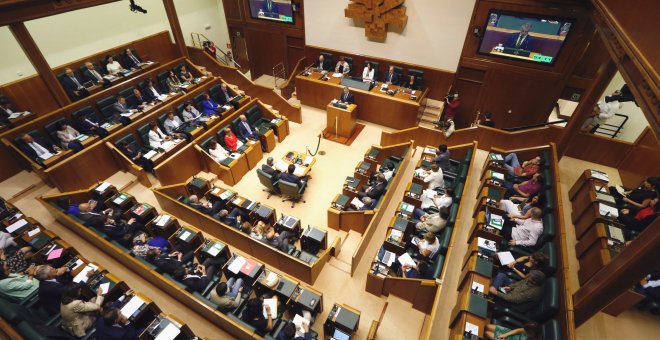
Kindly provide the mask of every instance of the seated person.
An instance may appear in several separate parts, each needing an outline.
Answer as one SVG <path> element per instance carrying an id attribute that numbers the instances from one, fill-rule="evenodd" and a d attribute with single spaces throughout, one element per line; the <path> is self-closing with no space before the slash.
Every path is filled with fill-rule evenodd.
<path id="1" fill-rule="evenodd" d="M 32 294 L 38 290 L 39 286 L 39 281 L 33 279 L 37 267 L 34 265 L 29 266 L 25 273 L 12 272 L 7 262 L 5 260 L 0 267 L 0 297 L 16 301 L 21 301 L 32 295 Z"/>
<path id="2" fill-rule="evenodd" d="M 512 200 L 508 200 L 504 199 L 500 200 L 499 205 L 500 209 L 505 210 L 508 214 L 509 219 L 526 219 L 531 217 L 531 208 L 536 207 L 540 207 L 540 194 L 536 194 L 528 198 L 522 201 L 524 202 L 518 204 Z"/>
<path id="3" fill-rule="evenodd" d="M 514 219 L 516 226 L 512 227 L 507 223 L 505 223 L 502 229 L 502 233 L 504 238 L 510 242 L 507 243 L 511 246 L 520 245 L 518 246 L 532 247 L 536 245 L 539 238 L 543 231 L 543 225 L 542 218 L 543 214 L 541 209 L 534 207 L 530 211 L 531 216 L 527 219 Z"/>
<path id="4" fill-rule="evenodd" d="M 173 139 L 172 137 L 167 135 L 160 129 L 155 121 L 151 121 L 149 124 L 150 126 L 150 130 L 148 133 L 149 142 L 149 146 L 154 149 L 160 148 L 165 141 L 172 141 Z"/>
<path id="5" fill-rule="evenodd" d="M 179 139 L 185 138 L 184 139 L 190 140 L 191 138 L 190 134 L 183 132 L 184 124 L 179 117 L 175 115 L 172 111 L 169 111 L 166 119 L 164 120 L 163 125 L 165 132 L 168 136 L 173 136 Z"/>
<path id="6" fill-rule="evenodd" d="M 243 321 L 254 327 L 258 333 L 264 333 L 272 331 L 274 324 L 271 314 L 270 310 L 270 306 L 263 304 L 262 299 L 254 298 L 247 301 L 246 307 L 242 314 L 241 319 Z M 267 317 L 264 317 L 263 309 L 265 309 Z M 273 298 L 277 299 L 277 295 L 274 295 Z"/>
<path id="7" fill-rule="evenodd" d="M 184 245 L 177 246 L 169 253 L 160 249 L 161 248 L 154 247 L 148 250 L 146 254 L 146 260 L 156 266 L 159 271 L 172 275 L 176 269 L 181 268 L 193 258 L 194 254 L 192 250 L 186 250 Z"/>
<path id="8" fill-rule="evenodd" d="M 637 306 L 639 308 L 643 308 L 645 305 L 655 303 L 660 303 L 660 270 L 656 269 L 651 272 L 650 274 L 645 276 L 639 283 L 635 285 L 633 289 L 637 292 L 644 295 L 645 299 L 640 302 Z"/>
<path id="9" fill-rule="evenodd" d="M 230 104 L 234 97 L 230 91 L 227 85 L 228 84 L 222 83 L 221 86 L 221 90 L 218 95 L 218 99 L 220 103 L 220 105 Z M 238 105 L 233 106 L 237 109 L 238 109 Z"/>
<path id="10" fill-rule="evenodd" d="M 612 185 L 609 189 L 610 193 L 614 198 L 619 208 L 626 204 L 630 205 L 631 210 L 635 212 L 640 209 L 647 208 L 650 204 L 652 199 L 658 195 L 657 191 L 660 187 L 660 178 L 656 177 L 648 177 L 638 188 L 620 193 L 616 187 Z"/>
<path id="11" fill-rule="evenodd" d="M 451 207 L 452 203 L 453 203 L 454 191 L 452 188 L 447 188 L 444 195 L 438 195 L 436 191 L 431 189 L 427 189 L 423 191 L 420 198 L 422 202 L 420 208 L 414 208 L 413 213 L 413 218 L 418 220 L 422 216 L 427 212 L 433 212 L 433 211 Z"/>
<path id="12" fill-rule="evenodd" d="M 168 87 L 169 92 L 173 92 L 171 93 L 182 91 L 181 85 L 182 86 L 183 85 L 181 81 L 177 75 L 172 71 L 170 70 L 168 74 L 168 78 L 166 80 L 166 84 Z"/>
<path id="13" fill-rule="evenodd" d="M 377 200 L 384 194 L 387 183 L 383 174 L 381 173 L 376 173 L 373 180 L 371 185 L 365 186 L 358 193 L 358 197 L 361 199 L 365 197 L 369 197 L 373 200 Z"/>
<path id="14" fill-rule="evenodd" d="M 399 82 L 399 75 L 395 72 L 394 71 L 394 66 L 389 66 L 389 68 L 388 73 L 384 75 L 383 80 L 384 83 L 391 84 L 398 84 Z"/>
<path id="15" fill-rule="evenodd" d="M 125 70 L 118 61 L 114 60 L 113 56 L 108 55 L 107 57 L 106 55 L 106 67 L 108 74 L 115 75 L 116 75 L 121 71 L 125 71 Z"/>
<path id="16" fill-rule="evenodd" d="M 21 137 L 22 144 L 19 144 L 19 149 L 29 158 L 38 162 L 44 157 L 48 156 L 50 154 L 54 154 L 59 152 L 62 150 L 60 148 L 52 143 L 47 139 L 39 137 L 33 137 L 28 134 L 23 134 Z"/>
<path id="17" fill-rule="evenodd" d="M 401 85 L 401 87 L 408 89 L 413 91 L 418 90 L 418 87 L 415 76 L 413 75 L 408 76 L 406 79 Z"/>
<path id="18" fill-rule="evenodd" d="M 335 73 L 340 73 L 345 77 L 349 75 L 350 75 L 350 66 L 343 56 L 341 56 L 340 59 L 336 65 L 335 69 Z"/>
<path id="19" fill-rule="evenodd" d="M 250 222 L 245 221 L 247 222 L 240 223 L 239 221 L 239 230 L 244 233 L 247 234 L 251 234 L 253 228 L 252 227 L 250 223 Z"/>
<path id="20" fill-rule="evenodd" d="M 625 225 L 626 228 L 632 230 L 639 232 L 643 231 L 647 227 L 655 220 L 658 215 L 660 211 L 660 205 L 657 203 L 660 199 L 657 195 L 656 197 L 652 199 L 650 205 L 640 210 L 635 214 L 629 209 L 621 209 L 618 218 L 619 222 Z"/>
<path id="21" fill-rule="evenodd" d="M 434 162 L 431 166 L 430 170 L 426 170 L 420 173 L 420 177 L 423 178 L 424 183 L 428 183 L 428 188 L 431 189 L 440 188 L 444 188 L 444 180 L 443 173 L 439 165 Z"/>
<path id="22" fill-rule="evenodd" d="M 227 128 L 224 129 L 225 134 L 224 137 L 224 141 L 226 146 L 229 151 L 233 152 L 237 152 L 240 147 L 243 146 L 243 142 L 240 141 L 236 136 L 231 129 L 227 127 Z"/>
<path id="23" fill-rule="evenodd" d="M 443 206 L 438 213 L 428 214 L 424 214 L 419 217 L 420 222 L 417 223 L 415 227 L 418 231 L 427 232 L 431 232 L 435 234 L 439 233 L 446 225 L 450 215 L 449 209 Z"/>
<path id="24" fill-rule="evenodd" d="M 204 114 L 209 116 L 214 115 L 221 115 L 221 113 L 225 110 L 219 105 L 211 98 L 209 94 L 205 93 L 203 96 L 202 105 L 202 111 Z"/>
<path id="25" fill-rule="evenodd" d="M 379 171 L 382 173 L 386 181 L 388 181 L 392 178 L 395 173 L 395 167 L 393 163 L 392 162 L 388 162 L 382 166 L 381 167 Z"/>
<path id="26" fill-rule="evenodd" d="M 487 324 L 485 333 L 486 339 L 491 340 L 543 340 L 543 333 L 542 328 L 538 323 L 531 321 L 524 324 L 522 328 L 510 329 L 500 325 L 491 324 Z"/>
<path id="27" fill-rule="evenodd" d="M 159 235 L 152 237 L 148 237 L 146 233 L 139 230 L 133 238 L 132 247 L 130 253 L 136 256 L 142 257 L 146 258 L 148 252 L 152 249 L 158 249 L 162 251 L 166 251 L 169 247 L 169 243 L 166 239 Z"/>
<path id="28" fill-rule="evenodd" d="M 436 195 L 433 200 L 433 204 L 439 209 L 445 207 L 450 208 L 453 203 L 455 196 L 455 192 L 453 188 L 446 188 L 444 194 L 439 196 Z"/>
<path id="29" fill-rule="evenodd" d="M 132 218 L 127 221 L 120 220 L 116 221 L 113 219 L 107 219 L 106 222 L 98 229 L 109 237 L 113 239 L 123 239 L 128 242 L 132 239 L 136 231 L 144 229 L 144 226 L 134 218 Z"/>
<path id="30" fill-rule="evenodd" d="M 100 212 L 97 212 L 96 209 L 98 202 L 93 200 L 87 203 L 82 203 L 78 205 L 79 212 L 78 216 L 83 222 L 86 226 L 91 227 L 96 227 L 98 228 L 102 226 L 110 220 L 114 218 L 115 216 L 113 209 L 109 208 L 104 210 Z"/>
<path id="31" fill-rule="evenodd" d="M 66 149 L 70 149 L 74 152 L 77 152 L 83 149 L 82 144 L 76 138 L 81 135 L 79 132 L 63 121 L 60 125 L 58 130 L 56 134 L 61 143 L 62 147 Z"/>
<path id="32" fill-rule="evenodd" d="M 220 210 L 217 216 L 218 220 L 232 227 L 239 228 L 241 220 L 242 220 L 243 216 L 239 208 L 235 208 L 230 212 L 225 209 Z"/>
<path id="33" fill-rule="evenodd" d="M 65 289 L 62 295 L 60 309 L 62 320 L 61 328 L 70 334 L 77 337 L 83 337 L 92 327 L 96 319 L 96 312 L 100 311 L 104 297 L 101 288 L 97 288 L 96 293 L 96 297 L 87 302 L 84 301 L 81 292 L 82 286 L 71 282 Z"/>
<path id="34" fill-rule="evenodd" d="M 312 340 L 312 335 L 309 328 L 309 323 L 303 322 L 301 324 L 301 329 L 298 329 L 293 322 L 288 322 L 284 327 L 280 333 L 278 333 L 277 340 Z M 303 314 L 309 314 L 309 311 L 303 311 Z M 305 319 L 311 320 L 311 315 Z"/>
<path id="35" fill-rule="evenodd" d="M 40 281 L 38 293 L 40 301 L 48 301 L 49 303 L 45 304 L 45 308 L 49 313 L 54 314 L 60 311 L 60 308 L 62 296 L 67 284 L 72 281 L 72 277 L 70 274 L 70 269 L 66 267 L 55 268 L 49 265 L 40 265 L 36 268 L 34 277 Z M 81 282 L 86 282 L 89 276 L 94 275 L 93 271 L 89 271 L 87 277 L 83 278 Z"/>
<path id="36" fill-rule="evenodd" d="M 186 286 L 188 290 L 195 292 L 201 293 L 211 280 L 207 273 L 206 267 L 204 265 L 198 264 L 193 272 L 188 269 L 189 268 L 181 267 L 174 270 L 173 277 L 182 282 Z"/>
<path id="37" fill-rule="evenodd" d="M 289 231 L 283 231 L 279 234 L 275 232 L 275 230 L 272 226 L 268 226 L 265 231 L 265 242 L 273 247 L 278 249 L 283 252 L 287 252 L 290 244 L 295 243 L 295 235 Z"/>
<path id="38" fill-rule="evenodd" d="M 527 311 L 536 303 L 541 299 L 543 291 L 542 287 L 546 277 L 540 270 L 532 270 L 523 280 L 517 281 L 508 286 L 504 286 L 498 289 L 493 286 L 491 286 L 489 291 L 491 295 L 500 299 L 505 303 L 523 313 Z M 496 305 L 501 304 L 501 302 L 496 300 Z"/>
<path id="39" fill-rule="evenodd" d="M 319 55 L 318 61 L 314 64 L 314 68 L 315 68 L 320 71 L 326 71 L 330 69 L 331 67 L 330 62 L 326 62 L 323 55 Z"/>
<path id="40" fill-rule="evenodd" d="M 250 228 L 250 236 L 258 240 L 262 240 L 264 237 L 264 235 L 266 227 L 264 222 L 258 220 L 257 224 Z"/>
<path id="41" fill-rule="evenodd" d="M 89 135 L 95 135 L 99 136 L 103 138 L 108 135 L 108 131 L 102 127 L 103 123 L 102 123 L 92 114 L 81 114 L 77 119 L 78 125 L 82 133 Z"/>
<path id="42" fill-rule="evenodd" d="M 491 282 L 491 285 L 498 289 L 501 287 L 510 285 L 514 282 L 507 274 L 505 268 L 507 268 L 513 272 L 522 279 L 533 270 L 538 270 L 544 273 L 546 273 L 549 258 L 543 253 L 539 252 L 535 252 L 530 256 L 524 256 L 520 257 L 506 267 L 502 267 L 500 271 Z"/>
<path id="43" fill-rule="evenodd" d="M 127 117 L 121 115 L 124 114 L 134 113 L 136 110 L 130 108 L 127 103 L 125 98 L 119 94 L 116 98 L 117 100 L 112 107 L 114 112 L 112 117 L 113 121 L 117 121 L 122 123 L 122 124 L 126 125 L 130 123 L 130 119 Z"/>
<path id="44" fill-rule="evenodd" d="M 136 328 L 134 324 L 129 321 L 129 319 L 122 314 L 119 308 L 124 300 L 133 294 L 133 290 L 129 290 L 117 300 L 104 307 L 101 315 L 96 320 L 94 324 L 95 328 L 95 338 L 101 340 L 111 339 L 116 340 L 137 340 L 141 331 Z"/>
<path id="45" fill-rule="evenodd" d="M 27 246 L 19 248 L 17 243 L 14 240 L 11 234 L 0 231 L 0 265 L 6 265 L 8 269 L 8 273 L 16 273 L 23 272 L 28 269 L 31 263 L 31 259 L 33 254 L 31 246 Z"/>
<path id="46" fill-rule="evenodd" d="M 148 78 L 144 87 L 145 91 L 144 95 L 150 101 L 156 101 L 162 95 L 155 87 L 153 81 L 153 79 L 149 78 Z"/>
<path id="47" fill-rule="evenodd" d="M 517 196 L 521 197 L 528 198 L 534 195 L 539 192 L 542 187 L 543 176 L 539 173 L 535 173 L 532 178 L 519 184 L 515 184 L 510 182 L 505 182 L 504 186 L 508 189 L 507 196 Z"/>
<path id="48" fill-rule="evenodd" d="M 230 153 L 224 148 L 216 141 L 215 140 L 211 140 L 209 144 L 209 154 L 213 160 L 219 163 L 220 163 L 226 159 L 230 156 Z"/>
<path id="49" fill-rule="evenodd" d="M 448 119 L 443 122 L 439 123 L 438 127 L 446 138 L 448 138 L 454 133 L 455 129 L 455 124 L 453 120 L 452 119 Z"/>
<path id="50" fill-rule="evenodd" d="M 542 165 L 542 161 L 540 156 L 531 159 L 520 164 L 516 153 L 510 153 L 505 156 L 504 161 L 504 166 L 507 170 L 508 174 L 511 176 L 526 177 L 530 177 L 539 172 Z"/>
<path id="51" fill-rule="evenodd" d="M 137 88 L 133 88 L 133 93 L 137 107 L 138 110 L 144 110 L 153 100 L 143 95 L 142 95 L 141 91 Z"/>
<path id="52" fill-rule="evenodd" d="M 447 171 L 451 169 L 450 156 L 450 151 L 447 146 L 446 144 L 442 144 L 438 146 L 438 150 L 436 152 L 436 158 L 434 158 L 432 162 L 439 165 L 442 170 L 446 172 Z"/>
<path id="53" fill-rule="evenodd" d="M 300 190 L 302 187 L 302 192 L 304 193 L 306 186 L 307 182 L 306 177 L 299 177 L 294 174 L 296 168 L 294 164 L 289 164 L 288 167 L 287 172 L 284 172 L 280 174 L 278 178 L 280 181 L 284 181 L 292 183 L 297 185 Z"/>
<path id="54" fill-rule="evenodd" d="M 402 266 L 402 276 L 406 278 L 432 279 L 427 274 L 429 266 L 427 262 L 422 260 L 418 262 L 415 266 L 411 266 L 410 264 L 406 264 Z"/>
<path id="55" fill-rule="evenodd" d="M 185 102 L 184 110 L 182 111 L 182 115 L 185 123 L 197 123 L 201 117 L 201 113 L 194 107 L 190 101 Z"/>
<path id="56" fill-rule="evenodd" d="M 274 158 L 269 156 L 267 159 L 266 164 L 262 164 L 262 166 L 261 170 L 266 173 L 272 176 L 274 181 L 276 180 L 280 173 L 280 171 L 274 168 Z"/>
<path id="57" fill-rule="evenodd" d="M 219 200 L 213 203 L 210 202 L 202 203 L 196 195 L 190 195 L 188 205 L 201 212 L 208 215 L 213 216 L 217 214 L 223 207 L 223 203 Z"/>
<path id="58" fill-rule="evenodd" d="M 363 70 L 362 77 L 363 81 L 366 82 L 370 82 L 374 80 L 374 75 L 375 71 L 372 66 L 371 63 L 367 62 Z"/>
<path id="59" fill-rule="evenodd" d="M 244 115 L 240 115 L 239 117 L 240 121 L 237 125 L 238 127 L 238 133 L 241 139 L 245 140 L 249 139 L 254 140 L 259 140 L 259 136 L 258 133 L 253 126 L 251 126 L 247 119 L 248 118 Z"/>
<path id="60" fill-rule="evenodd" d="M 191 72 L 188 71 L 185 65 L 181 66 L 181 67 L 179 75 L 181 80 L 184 82 L 191 83 L 193 82 L 194 78 Z"/>
<path id="61" fill-rule="evenodd" d="M 103 78 L 103 75 L 101 71 L 97 68 L 90 62 L 89 61 L 85 63 L 85 69 L 83 73 L 83 75 L 88 81 L 92 81 L 95 84 L 101 84 L 105 85 L 105 84 L 109 85 L 109 82 Z"/>
<path id="62" fill-rule="evenodd" d="M 73 100 L 78 100 L 88 96 L 89 94 L 88 90 L 83 86 L 84 81 L 74 74 L 73 70 L 70 68 L 65 68 L 65 75 L 62 79 L 61 82 L 65 90 L 69 96 Z"/>
<path id="63" fill-rule="evenodd" d="M 496 123 L 493 121 L 491 112 L 486 112 L 484 115 L 485 120 L 483 121 L 484 122 L 478 121 L 478 123 L 480 126 L 485 126 L 493 128 L 495 128 Z"/>
<path id="64" fill-rule="evenodd" d="M 417 246 L 419 253 L 422 257 L 426 259 L 430 259 L 436 254 L 439 249 L 439 241 L 434 233 L 430 232 L 426 232 L 423 237 L 423 239 L 418 239 Z"/>
<path id="65" fill-rule="evenodd" d="M 350 204 L 349 209 L 348 207 L 347 211 L 356 211 L 373 210 L 374 206 L 373 206 L 375 201 L 366 195 L 365 197 L 361 198 L 361 202 L 364 204 L 359 208 L 358 208 L 352 204 Z"/>
<path id="66" fill-rule="evenodd" d="M 13 126 L 13 125 L 10 121 L 9 117 L 16 111 L 11 108 L 11 104 L 4 98 L 0 98 L 0 126 L 14 127 Z"/>
<path id="67" fill-rule="evenodd" d="M 214 290 L 211 291 L 209 298 L 210 301 L 218 305 L 218 309 L 226 311 L 233 309 L 239 306 L 241 301 L 241 294 L 243 290 L 243 279 L 241 278 L 232 277 L 228 279 L 227 283 L 223 282 L 219 283 Z"/>
<path id="68" fill-rule="evenodd" d="M 154 166 L 152 161 L 144 157 L 142 153 L 133 149 L 131 145 L 124 141 L 119 144 L 119 150 L 132 160 L 136 164 L 143 168 L 145 171 L 153 173 L 154 169 L 153 170 Z"/>
<path id="69" fill-rule="evenodd" d="M 127 67 L 132 69 L 135 68 L 139 67 L 139 66 L 142 62 L 139 57 L 133 54 L 131 49 L 127 48 L 125 51 L 124 62 Z"/>
<path id="70" fill-rule="evenodd" d="M 344 86 L 343 91 L 340 97 L 339 101 L 346 104 L 354 104 L 355 101 L 354 98 L 353 94 L 350 93 L 348 86 Z"/>

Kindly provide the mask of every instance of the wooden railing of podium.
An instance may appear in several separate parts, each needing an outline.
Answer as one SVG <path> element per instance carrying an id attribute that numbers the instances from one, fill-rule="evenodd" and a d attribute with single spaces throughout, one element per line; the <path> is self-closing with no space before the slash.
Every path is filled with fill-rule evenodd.
<path id="1" fill-rule="evenodd" d="M 299 59 L 286 82 L 280 86 L 281 93 L 282 97 L 286 99 L 290 99 L 295 91 L 295 77 L 304 69 L 305 65 L 306 58 L 304 57 Z"/>
<path id="2" fill-rule="evenodd" d="M 118 54 L 127 48 L 134 48 L 137 52 L 142 60 L 149 60 L 156 61 L 162 64 L 179 57 L 174 44 L 173 45 L 170 39 L 169 31 L 162 31 L 137 40 L 132 41 L 88 56 L 53 68 L 52 72 L 56 75 L 64 71 L 65 68 L 70 67 L 75 71 L 87 61 L 97 62 L 107 55 L 113 55 Z M 0 91 L 13 103 L 20 109 L 30 109 L 36 114 L 40 116 L 56 110 L 61 107 L 50 93 L 45 84 L 38 75 L 34 75 L 5 84 L 0 87 Z M 122 83 L 118 83 L 115 87 Z"/>
<path id="3" fill-rule="evenodd" d="M 87 189 L 42 196 L 37 199 L 50 213 L 54 218 L 66 227 L 94 245 L 98 249 L 111 256 L 146 280 L 187 306 L 208 320 L 212 322 L 227 332 L 239 339 L 264 339 L 243 325 L 233 320 L 226 315 L 197 299 L 194 295 L 135 258 L 102 237 L 91 229 L 79 223 L 67 214 L 54 207 L 53 203 L 60 197 L 69 197 L 72 202 L 85 202 L 91 198 L 89 192 L 94 186 Z M 186 225 L 190 230 L 199 230 L 201 229 Z"/>
<path id="4" fill-rule="evenodd" d="M 291 255 L 287 254 L 254 239 L 237 229 L 227 225 L 184 204 L 175 198 L 180 195 L 187 195 L 186 182 L 172 185 L 151 189 L 163 210 L 176 217 L 191 224 L 206 233 L 215 237 L 233 247 L 252 256 L 266 264 L 306 283 L 313 284 L 327 261 L 334 255 L 341 241 L 338 237 L 329 243 L 328 248 L 322 251 L 315 262 L 311 264 L 305 262 Z"/>
<path id="5" fill-rule="evenodd" d="M 201 66 L 203 66 L 209 71 L 216 75 L 220 76 L 229 83 L 236 85 L 253 98 L 259 98 L 265 103 L 272 106 L 276 110 L 293 122 L 302 123 L 301 107 L 290 103 L 283 97 L 274 92 L 273 89 L 254 83 L 243 75 L 240 70 L 234 67 L 223 65 L 200 49 L 192 47 L 188 47 L 189 54 L 192 61 Z"/>
<path id="6" fill-rule="evenodd" d="M 112 150 L 107 147 L 105 142 L 111 142 L 121 136 L 134 131 L 140 126 L 148 123 L 169 110 L 173 110 L 178 105 L 193 98 L 198 92 L 205 91 L 215 84 L 219 83 L 219 80 L 210 80 L 199 86 L 189 93 L 175 98 L 134 121 L 105 138 L 87 147 L 79 152 L 52 166 L 44 168 L 29 159 L 29 161 L 35 164 L 37 173 L 41 175 L 46 183 L 56 187 L 61 191 L 67 191 L 93 184 L 100 178 L 107 178 L 127 167 L 118 162 L 119 159 L 114 156 Z M 11 147 L 15 148 L 12 142 L 2 139 L 3 143 Z M 19 153 L 23 159 L 28 160 L 23 154 Z"/>
<path id="7" fill-rule="evenodd" d="M 388 296 L 392 294 L 412 304 L 414 308 L 427 314 L 425 321 L 429 314 L 434 316 L 437 311 L 438 303 L 436 300 L 440 295 L 442 289 L 440 282 L 444 281 L 444 277 L 446 273 L 446 267 L 453 252 L 452 251 L 457 230 L 462 222 L 460 216 L 464 206 L 465 189 L 459 202 L 456 220 L 453 226 L 453 230 L 448 247 L 440 276 L 436 279 L 414 279 L 399 277 L 388 276 L 383 279 L 380 295 Z M 477 142 L 466 144 L 456 145 L 449 148 L 453 159 L 464 159 L 467 153 L 468 149 L 472 149 L 472 154 L 469 165 L 468 174 L 474 165 L 474 159 L 477 147 Z M 367 286 L 369 287 L 371 282 L 379 285 L 371 280 L 375 280 L 375 276 L 369 271 L 367 274 Z M 465 178 L 464 188 L 467 188 L 469 184 L 469 176 Z M 430 333 L 430 325 L 422 328 L 422 334 L 427 328 Z M 468 225 L 472 222 L 469 221 L 464 224 Z"/>
<path id="8" fill-rule="evenodd" d="M 393 194 L 401 179 L 402 175 L 402 171 L 397 171 L 390 183 L 388 189 L 384 194 L 376 208 L 372 210 L 358 211 L 341 211 L 331 207 L 328 210 L 328 226 L 333 229 L 346 231 L 353 230 L 363 234 L 351 258 L 351 276 L 355 273 L 356 269 L 366 250 L 371 238 L 377 229 L 385 210 L 383 207 L 387 206 L 392 198 Z M 404 155 L 398 169 L 405 169 L 409 162 L 414 151 L 413 145 L 413 141 L 408 141 L 400 144 L 390 145 L 385 147 L 375 146 L 381 150 L 380 156 L 386 158 L 392 155 Z"/>
<path id="9" fill-rule="evenodd" d="M 169 69 L 180 63 L 186 62 L 185 58 L 179 58 L 148 71 L 138 77 L 129 79 L 123 82 L 121 86 L 111 88 L 107 89 L 64 107 L 40 116 L 23 125 L 7 131 L 1 134 L 2 144 L 0 147 L 0 162 L 8 165 L 0 168 L 0 180 L 6 179 L 14 175 L 23 169 L 37 172 L 46 183 L 50 184 L 43 173 L 44 167 L 29 159 L 22 154 L 13 144 L 13 139 L 21 134 L 37 129 L 45 136 L 44 126 L 52 122 L 61 118 L 65 118 L 72 122 L 72 113 L 87 106 L 96 107 L 96 102 L 104 98 L 115 95 L 121 90 L 135 86 L 144 79 L 153 77 L 164 70 Z M 198 72 L 194 66 L 188 62 L 187 64 L 193 73 Z M 59 162 L 64 161 L 67 157 L 60 156 Z"/>

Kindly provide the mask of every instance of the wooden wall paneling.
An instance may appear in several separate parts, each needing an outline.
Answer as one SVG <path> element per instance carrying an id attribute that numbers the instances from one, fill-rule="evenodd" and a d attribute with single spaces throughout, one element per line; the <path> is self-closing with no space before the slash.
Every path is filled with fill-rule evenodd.
<path id="1" fill-rule="evenodd" d="M 179 183 L 203 170 L 203 165 L 201 164 L 200 155 L 195 149 L 192 143 L 184 147 L 165 161 L 154 168 L 155 174 L 162 185 L 171 185 L 169 184 Z"/>
<path id="2" fill-rule="evenodd" d="M 481 82 L 469 79 L 457 78 L 452 88 L 452 92 L 459 93 L 459 99 L 461 104 L 457 110 L 454 118 L 455 128 L 468 128 L 475 120 L 476 116 L 476 112 L 479 108 L 478 104 L 480 99 L 482 83 Z M 479 118 L 483 120 L 483 115 Z M 483 114 L 486 112 L 482 111 L 480 112 Z"/>
<path id="3" fill-rule="evenodd" d="M 100 141 L 79 152 L 65 161 L 45 170 L 46 174 L 55 187 L 62 191 L 71 191 L 90 186 L 102 179 L 110 177 L 121 170 L 121 166 L 116 161 L 111 150 L 106 147 L 102 141 Z"/>
<path id="4" fill-rule="evenodd" d="M 24 168 L 15 155 L 14 156 L 13 150 L 11 150 L 2 143 L 0 146 L 0 164 L 3 164 L 0 167 L 0 181 L 3 181 L 9 178 L 22 171 Z"/>
<path id="5" fill-rule="evenodd" d="M 188 53 L 183 35 L 180 24 L 177 14 L 175 5 L 173 0 L 163 0 L 163 4 L 167 15 L 171 30 L 174 37 L 175 43 L 180 56 L 188 57 Z"/>
<path id="6" fill-rule="evenodd" d="M 454 80 L 454 72 L 415 64 L 404 61 L 393 60 L 383 57 L 371 56 L 355 54 L 311 45 L 305 45 L 305 56 L 307 59 L 307 64 L 310 65 L 317 62 L 320 52 L 325 52 L 333 54 L 333 64 L 337 61 L 340 56 L 344 56 L 353 58 L 353 67 L 352 74 L 356 75 L 360 75 L 366 61 L 373 61 L 379 63 L 379 78 L 386 73 L 390 65 L 399 66 L 404 69 L 404 75 L 406 74 L 406 70 L 410 68 L 418 69 L 424 72 L 424 81 L 429 90 L 428 98 L 440 100 L 445 97 Z"/>
<path id="7" fill-rule="evenodd" d="M 79 0 L 77 1 L 3 1 L 0 5 L 0 26 L 5 26 L 12 23 L 17 23 L 49 16 L 94 6 L 115 2 L 120 0 Z"/>
<path id="8" fill-rule="evenodd" d="M 248 53 L 250 60 L 250 67 L 252 78 L 255 79 L 262 74 L 273 75 L 273 67 L 277 64 L 284 62 L 287 64 L 285 59 L 286 49 L 286 37 L 279 32 L 266 29 L 246 28 L 245 31 L 247 41 Z"/>
<path id="9" fill-rule="evenodd" d="M 17 110 L 28 110 L 38 115 L 42 115 L 59 108 L 60 106 L 46 86 L 42 78 L 38 75 L 34 75 L 5 84 L 0 87 L 0 93 L 4 94 L 7 98 Z"/>
<path id="10" fill-rule="evenodd" d="M 222 0 L 222 2 L 227 20 L 234 20 L 241 21 L 242 19 L 241 3 L 245 2 L 241 0 Z"/>
<path id="11" fill-rule="evenodd" d="M 646 128 L 635 143 L 628 154 L 619 163 L 618 168 L 624 187 L 635 187 L 648 176 L 658 176 L 658 164 L 660 164 L 660 143 L 650 128 Z"/>

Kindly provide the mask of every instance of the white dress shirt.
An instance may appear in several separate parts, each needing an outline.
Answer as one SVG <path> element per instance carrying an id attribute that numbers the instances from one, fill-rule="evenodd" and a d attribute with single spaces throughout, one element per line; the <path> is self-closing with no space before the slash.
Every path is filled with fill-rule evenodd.
<path id="1" fill-rule="evenodd" d="M 363 71 L 362 78 L 365 80 L 373 81 L 374 75 L 375 70 L 373 67 L 370 71 L 368 68 L 369 67 L 365 67 Z"/>
<path id="2" fill-rule="evenodd" d="M 424 178 L 424 182 L 429 184 L 429 188 L 431 189 L 435 188 L 440 187 L 444 188 L 444 181 L 442 169 L 438 169 L 438 171 L 436 172 L 431 171 L 431 173 Z"/>
<path id="3" fill-rule="evenodd" d="M 113 63 L 108 63 L 106 67 L 108 72 L 112 74 L 116 74 L 119 71 L 123 69 L 121 65 L 116 61 L 111 62 Z"/>
<path id="4" fill-rule="evenodd" d="M 148 134 L 149 140 L 149 145 L 153 148 L 160 147 L 166 136 L 161 130 L 162 129 L 158 128 L 155 130 L 150 130 Z"/>
<path id="5" fill-rule="evenodd" d="M 516 245 L 527 246 L 532 246 L 536 245 L 538 238 L 542 234 L 543 230 L 543 225 L 542 221 L 536 221 L 530 218 L 523 220 L 519 219 L 515 219 L 517 226 L 513 228 L 511 232 L 512 240 L 516 240 Z"/>
<path id="6" fill-rule="evenodd" d="M 229 157 L 230 153 L 224 148 L 219 144 L 217 144 L 215 149 L 210 149 L 209 147 L 209 153 L 214 160 L 219 163 L 223 161 L 227 158 Z"/>

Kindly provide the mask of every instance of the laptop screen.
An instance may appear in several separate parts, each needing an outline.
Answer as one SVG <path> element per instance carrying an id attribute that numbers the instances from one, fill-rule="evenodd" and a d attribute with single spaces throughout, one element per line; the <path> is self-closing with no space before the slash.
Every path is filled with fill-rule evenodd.
<path id="1" fill-rule="evenodd" d="M 333 335 L 333 339 L 336 340 L 349 340 L 350 338 L 350 336 L 342 331 L 336 328 Z"/>

